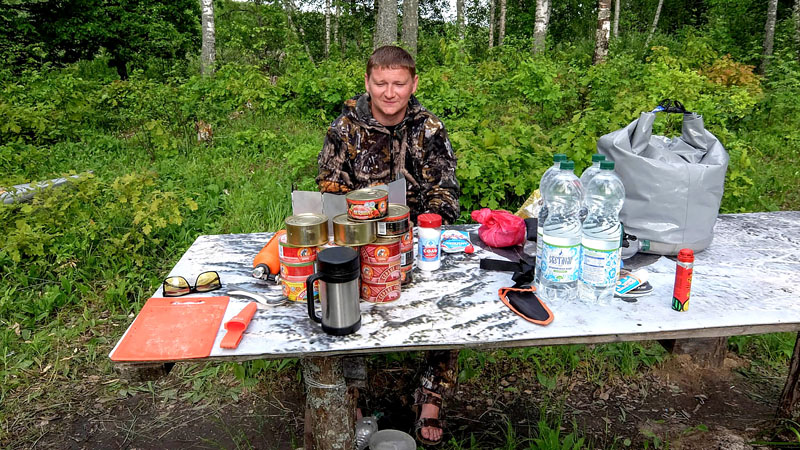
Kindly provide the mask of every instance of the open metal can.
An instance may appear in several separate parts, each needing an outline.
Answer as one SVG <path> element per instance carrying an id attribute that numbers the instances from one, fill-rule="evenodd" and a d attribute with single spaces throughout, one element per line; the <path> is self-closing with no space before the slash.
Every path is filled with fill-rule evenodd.
<path id="1" fill-rule="evenodd" d="M 299 247 L 315 247 L 323 245 L 328 242 L 328 219 L 324 214 L 305 213 L 288 217 L 285 221 L 287 233 L 287 243 L 292 246 Z"/>
<path id="2" fill-rule="evenodd" d="M 352 191 L 346 194 L 347 214 L 350 219 L 357 220 L 365 220 L 380 219 L 386 216 L 388 204 L 388 192 L 382 189 L 368 188 Z"/>
<path id="3" fill-rule="evenodd" d="M 375 222 L 367 221 L 354 221 L 349 219 L 347 214 L 342 214 L 334 217 L 333 221 L 334 241 L 336 245 L 345 246 L 360 246 L 372 243 L 375 239 Z"/>

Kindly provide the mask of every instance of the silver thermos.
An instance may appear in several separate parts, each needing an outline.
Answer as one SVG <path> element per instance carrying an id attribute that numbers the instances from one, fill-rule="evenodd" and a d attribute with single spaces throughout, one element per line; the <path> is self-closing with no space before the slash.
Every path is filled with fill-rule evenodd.
<path id="1" fill-rule="evenodd" d="M 345 335 L 355 332 L 361 327 L 359 277 L 360 279 L 360 263 L 358 253 L 350 247 L 333 247 L 322 250 L 317 256 L 317 273 L 309 276 L 306 281 L 306 289 L 308 301 L 308 315 L 314 321 L 322 324 L 322 330 L 331 335 Z M 314 283 L 317 279 L 319 284 L 319 294 L 322 316 L 317 316 L 314 305 Z"/>

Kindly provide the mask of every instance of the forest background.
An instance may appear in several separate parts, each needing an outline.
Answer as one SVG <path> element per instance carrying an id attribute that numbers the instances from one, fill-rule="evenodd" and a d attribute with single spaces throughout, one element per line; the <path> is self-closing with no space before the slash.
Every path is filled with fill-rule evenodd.
<path id="1" fill-rule="evenodd" d="M 299 373 L 296 360 L 186 366 L 167 384 L 130 383 L 116 376 L 106 355 L 161 280 L 199 234 L 275 231 L 289 213 L 291 188 L 313 189 L 317 155 L 327 126 L 338 114 L 344 100 L 363 91 L 364 63 L 377 43 L 400 41 L 417 55 L 420 101 L 445 122 L 457 154 L 463 222 L 474 208 L 485 207 L 515 210 L 533 189 L 555 153 L 565 152 L 581 171 L 589 162 L 598 137 L 625 125 L 665 98 L 677 99 L 704 116 L 707 128 L 721 140 L 731 155 L 722 207 L 724 213 L 799 209 L 800 172 L 800 8 L 789 0 L 620 0 L 510 0 L 458 0 L 455 15 L 442 0 L 299 2 L 289 0 L 238 2 L 130 0 L 2 0 L 0 16 L 0 187 L 77 174 L 69 189 L 45 189 L 31 201 L 0 206 L 0 444 L 31 446 L 47 435 L 58 436 L 58 423 L 89 398 L 101 405 L 147 393 L 166 401 L 207 402 L 236 401 L 262 381 Z M 598 363 L 603 369 L 594 384 L 608 377 L 629 377 L 664 360 L 664 352 L 647 343 L 571 348 L 568 364 L 559 350 L 531 349 L 526 352 L 461 352 L 461 381 L 480 380 L 498 360 L 537 366 L 542 384 L 555 386 L 561 375 Z M 731 338 L 730 348 L 781 381 L 795 338 L 783 335 Z M 673 136 L 681 131 L 678 118 L 659 118 L 654 132 Z M 498 442 L 495 434 L 460 434 L 451 442 Z M 652 437 L 634 432 L 630 437 L 611 436 L 612 442 L 656 443 Z M 608 449 L 606 438 L 588 435 L 585 444 Z M 564 417 L 547 417 L 558 439 Z M 501 433 L 506 442 L 529 445 L 513 433 Z M 390 355 L 378 361 L 414 359 L 414 355 Z M 535 429 L 522 435 L 542 436 Z"/>

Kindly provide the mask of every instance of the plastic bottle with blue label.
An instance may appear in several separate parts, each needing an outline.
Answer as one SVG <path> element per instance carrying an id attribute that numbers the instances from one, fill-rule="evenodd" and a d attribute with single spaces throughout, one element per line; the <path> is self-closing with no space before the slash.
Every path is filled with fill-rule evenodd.
<path id="1" fill-rule="evenodd" d="M 442 217 L 437 214 L 427 213 L 418 216 L 418 257 L 417 266 L 420 270 L 427 271 L 437 270 L 441 264 L 441 233 Z"/>
<path id="2" fill-rule="evenodd" d="M 555 154 L 553 157 L 554 164 L 545 171 L 540 181 L 539 190 L 542 197 L 542 206 L 540 207 L 537 226 L 536 257 L 534 284 L 538 290 L 541 285 L 541 275 L 540 262 L 542 258 L 543 232 L 543 226 L 548 214 L 547 206 L 544 202 L 545 188 L 553 177 L 560 169 L 560 163 L 567 160 L 566 154 Z"/>
<path id="3" fill-rule="evenodd" d="M 545 187 L 544 196 L 548 214 L 543 226 L 543 244 L 540 268 L 542 273 L 541 277 L 540 296 L 549 301 L 573 300 L 577 298 L 577 293 L 579 274 L 582 231 L 579 216 L 583 194 L 579 179 L 574 175 L 574 161 L 560 162 L 560 169 L 553 177 L 551 182 Z"/>
<path id="4" fill-rule="evenodd" d="M 600 165 L 601 170 L 585 187 L 585 198 L 588 209 L 588 214 L 583 224 L 581 245 L 582 249 L 579 295 L 582 300 L 607 304 L 613 299 L 619 273 L 621 255 L 620 248 L 622 229 L 619 219 L 619 215 L 625 199 L 625 189 L 619 177 L 614 174 L 614 161 L 603 161 Z"/>

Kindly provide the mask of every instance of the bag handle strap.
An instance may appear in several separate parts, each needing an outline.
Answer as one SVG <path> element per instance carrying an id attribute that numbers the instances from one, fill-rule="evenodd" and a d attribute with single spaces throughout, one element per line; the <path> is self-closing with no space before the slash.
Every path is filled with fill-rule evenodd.
<path id="1" fill-rule="evenodd" d="M 683 104 L 679 100 L 664 99 L 651 111 L 655 113 L 660 112 L 674 113 L 687 114 L 691 114 L 691 111 L 687 111 Z"/>

